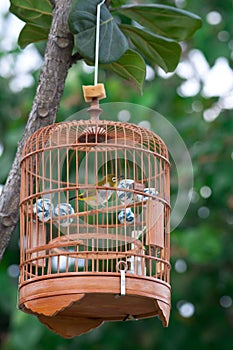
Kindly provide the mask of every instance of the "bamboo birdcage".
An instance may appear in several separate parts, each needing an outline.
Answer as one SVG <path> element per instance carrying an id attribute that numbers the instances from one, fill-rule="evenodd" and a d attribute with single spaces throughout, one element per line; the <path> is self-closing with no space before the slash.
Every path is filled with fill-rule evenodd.
<path id="1" fill-rule="evenodd" d="M 170 309 L 170 290 L 169 277 L 170 273 L 169 192 L 169 165 L 167 148 L 162 140 L 152 132 L 133 124 L 109 121 L 103 121 L 92 119 L 59 123 L 38 130 L 28 139 L 23 152 L 21 166 L 21 198 L 20 211 L 21 225 L 20 229 L 21 255 L 19 290 L 19 306 L 23 311 L 34 314 L 53 331 L 65 337 L 72 337 L 96 327 L 105 321 L 136 319 L 154 316 L 159 316 L 164 326 L 168 324 Z M 115 182 L 105 182 L 110 173 Z M 89 197 L 85 200 L 81 200 L 84 193 Z"/>

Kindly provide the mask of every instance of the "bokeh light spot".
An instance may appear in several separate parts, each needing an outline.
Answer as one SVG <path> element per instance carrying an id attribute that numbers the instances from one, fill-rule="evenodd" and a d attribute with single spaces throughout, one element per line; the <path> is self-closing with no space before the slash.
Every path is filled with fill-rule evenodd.
<path id="1" fill-rule="evenodd" d="M 198 216 L 203 219 L 205 219 L 209 217 L 210 213 L 210 211 L 208 207 L 204 206 L 203 206 L 199 208 L 198 211 Z"/>
<path id="2" fill-rule="evenodd" d="M 221 297 L 219 303 L 220 301 L 220 305 L 224 308 L 228 308 L 232 306 L 232 298 L 230 296 L 226 295 L 225 295 Z"/>
<path id="3" fill-rule="evenodd" d="M 177 303 L 177 307 L 179 312 L 181 316 L 185 318 L 189 318 L 192 317 L 195 312 L 195 308 L 193 304 L 190 302 L 185 301 L 181 301 Z"/>
<path id="4" fill-rule="evenodd" d="M 200 191 L 200 195 L 204 198 L 205 198 L 205 199 L 210 197 L 212 193 L 212 191 L 210 187 L 208 186 L 205 186 L 201 187 Z"/>
<path id="5" fill-rule="evenodd" d="M 117 116 L 119 121 L 124 122 L 125 122 L 129 121 L 131 117 L 131 113 L 127 110 L 124 109 L 120 111 Z"/>
<path id="6" fill-rule="evenodd" d="M 187 269 L 187 265 L 185 261 L 186 260 L 181 259 L 177 259 L 175 263 L 175 270 L 179 273 L 184 273 Z"/>
<path id="7" fill-rule="evenodd" d="M 19 269 L 18 265 L 14 264 L 13 264 L 9 266 L 7 270 L 8 275 L 12 278 L 17 278 L 19 275 Z"/>
<path id="8" fill-rule="evenodd" d="M 206 17 L 207 22 L 212 25 L 217 25 L 222 22 L 222 17 L 220 13 L 216 11 L 212 11 L 208 13 Z"/>

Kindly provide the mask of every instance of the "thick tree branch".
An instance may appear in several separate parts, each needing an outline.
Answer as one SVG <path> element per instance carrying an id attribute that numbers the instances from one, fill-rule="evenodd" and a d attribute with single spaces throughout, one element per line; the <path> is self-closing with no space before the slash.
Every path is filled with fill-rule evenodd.
<path id="1" fill-rule="evenodd" d="M 26 141 L 31 134 L 41 127 L 54 123 L 62 95 L 67 74 L 72 61 L 73 37 L 69 30 L 67 20 L 72 0 L 56 0 L 53 12 L 53 19 L 47 44 L 43 66 L 41 72 L 37 89 L 32 108 L 28 120 L 22 140 L 19 142 L 17 152 L 10 172 L 0 198 L 0 261 L 10 240 L 12 234 L 18 221 L 19 215 L 20 191 L 20 165 L 22 150 Z"/>

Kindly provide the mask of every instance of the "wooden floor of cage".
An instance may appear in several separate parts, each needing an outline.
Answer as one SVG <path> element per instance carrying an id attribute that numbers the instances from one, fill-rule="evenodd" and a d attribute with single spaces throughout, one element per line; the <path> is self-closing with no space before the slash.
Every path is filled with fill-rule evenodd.
<path id="1" fill-rule="evenodd" d="M 121 321 L 132 320 L 155 316 L 159 316 L 164 326 L 167 326 L 170 312 L 170 285 L 163 281 L 153 281 L 139 277 L 127 276 L 126 281 L 126 295 L 120 295 L 120 280 L 119 276 L 106 276 L 101 275 L 87 275 L 76 277 L 62 277 L 39 281 L 25 287 L 21 287 L 20 296 L 20 308 L 26 312 L 36 314 L 41 322 L 48 326 L 50 329 L 64 337 L 72 337 L 86 332 L 93 328 L 97 327 L 105 321 Z"/>

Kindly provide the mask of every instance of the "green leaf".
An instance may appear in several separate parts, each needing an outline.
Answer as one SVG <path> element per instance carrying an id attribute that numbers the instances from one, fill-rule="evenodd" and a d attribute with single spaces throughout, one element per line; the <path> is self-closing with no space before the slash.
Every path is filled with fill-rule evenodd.
<path id="1" fill-rule="evenodd" d="M 179 9 L 169 6 L 157 4 L 152 5 L 136 5 L 124 6 L 117 9 L 113 9 L 113 11 L 121 14 L 128 17 L 137 22 L 141 25 L 147 28 L 154 33 L 163 36 L 174 39 L 180 41 L 184 40 L 190 37 L 194 34 L 196 30 L 200 28 L 202 24 L 201 18 L 192 13 Z"/>
<path id="2" fill-rule="evenodd" d="M 72 5 L 69 17 L 69 24 L 71 32 L 74 34 L 78 52 L 85 58 L 94 61 L 95 55 L 95 46 L 96 24 L 96 7 L 100 0 L 94 0 L 90 1 L 84 0 L 75 0 Z M 105 5 L 101 6 L 100 33 L 99 58 L 99 63 L 110 63 L 118 60 L 128 49 L 128 42 L 116 23 Z"/>
<path id="3" fill-rule="evenodd" d="M 32 43 L 32 37 L 33 39 L 33 43 L 39 42 L 45 40 L 47 40 L 48 35 L 48 31 L 47 28 L 43 28 L 30 24 L 26 24 L 21 31 L 18 39 L 18 43 L 22 49 L 24 48 L 31 43 Z"/>
<path id="4" fill-rule="evenodd" d="M 125 5 L 126 1 L 127 0 L 111 0 L 111 8 L 115 7 L 119 7 L 123 5 Z"/>
<path id="5" fill-rule="evenodd" d="M 29 23 L 39 26 L 37 27 L 50 28 L 52 17 L 52 8 L 51 4 L 49 0 L 40 0 L 42 1 L 34 0 L 11 0 L 11 4 L 10 11 L 22 20 L 27 23 Z"/>
<path id="6" fill-rule="evenodd" d="M 167 72 L 174 71 L 179 62 L 180 57 L 181 53 L 181 49 L 180 45 L 176 42 L 167 38 L 161 37 L 157 35 L 147 32 L 142 29 L 128 25 L 123 25 L 123 24 L 119 26 L 125 34 L 129 37 L 131 41 L 135 46 L 151 63 L 159 65 L 163 69 Z"/>
<path id="7" fill-rule="evenodd" d="M 18 42 L 21 48 L 25 48 L 28 44 L 40 41 L 47 39 L 52 19 L 52 9 L 50 1 L 48 0 L 39 1 L 35 0 L 11 0 L 11 4 L 10 11 L 26 23 L 21 32 L 19 36 Z"/>
<path id="8" fill-rule="evenodd" d="M 118 61 L 111 64 L 105 65 L 107 66 L 103 65 L 102 67 L 112 71 L 122 78 L 131 81 L 138 87 L 140 91 L 142 91 L 142 87 L 145 79 L 146 71 L 146 66 L 144 61 L 142 57 L 138 53 L 133 50 L 129 49 Z"/>

